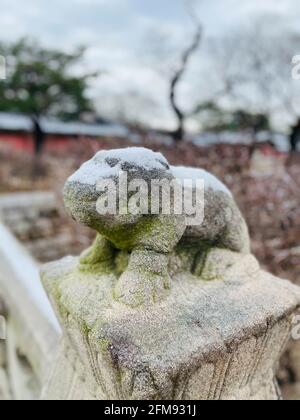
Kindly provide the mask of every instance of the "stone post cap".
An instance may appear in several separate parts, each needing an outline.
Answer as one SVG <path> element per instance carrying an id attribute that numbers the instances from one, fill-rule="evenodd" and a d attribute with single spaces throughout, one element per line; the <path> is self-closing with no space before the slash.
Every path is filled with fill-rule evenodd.
<path id="1" fill-rule="evenodd" d="M 104 276 L 78 272 L 78 259 L 70 258 L 46 266 L 43 275 L 43 282 L 55 305 L 72 343 L 86 372 L 94 372 L 90 391 L 96 398 L 123 399 L 276 399 L 279 395 L 274 380 L 278 360 L 290 335 L 291 317 L 300 304 L 300 290 L 294 286 L 260 270 L 254 258 L 247 255 L 227 272 L 223 281 L 204 282 L 186 273 L 174 276 L 170 295 L 163 301 L 155 305 L 134 309 L 114 300 L 113 291 L 118 278 L 111 276 Z"/>

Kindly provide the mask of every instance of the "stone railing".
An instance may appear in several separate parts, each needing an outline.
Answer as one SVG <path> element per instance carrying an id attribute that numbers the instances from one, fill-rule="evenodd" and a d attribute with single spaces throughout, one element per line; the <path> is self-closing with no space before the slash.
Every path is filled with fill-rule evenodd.
<path id="1" fill-rule="evenodd" d="M 0 218 L 18 240 L 20 240 L 34 257 L 38 261 L 45 262 L 52 261 L 60 258 L 65 255 L 66 249 L 74 252 L 78 252 L 75 245 L 71 229 L 63 223 L 64 216 L 61 211 L 58 198 L 55 193 L 38 191 L 36 192 L 12 193 L 0 195 Z"/>
<path id="2" fill-rule="evenodd" d="M 61 331 L 46 295 L 40 283 L 38 265 L 4 226 L 0 224 L 0 314 L 5 320 L 5 340 L 0 340 L 0 399 L 15 399 L 19 400 L 34 399 L 39 399 L 44 385 L 49 375 L 49 372 L 58 349 Z"/>
<path id="3" fill-rule="evenodd" d="M 0 228 L 0 290 L 2 310 L 7 320 L 7 341 L 0 341 L 0 398 L 37 398 L 58 400 L 145 399 L 179 400 L 248 399 L 276 400 L 282 398 L 275 377 L 280 358 L 290 337 L 295 313 L 300 305 L 300 292 L 298 288 L 263 271 L 251 253 L 247 227 L 230 193 L 222 183 L 204 171 L 170 167 L 162 155 L 143 149 L 127 149 L 123 151 L 101 152 L 68 180 L 64 192 L 66 206 L 73 218 L 97 232 L 95 244 L 79 258 L 69 257 L 42 267 L 42 280 L 63 331 L 61 340 L 59 327 L 39 283 L 36 264 L 19 246 L 4 227 Z M 197 200 L 198 210 L 205 206 L 202 223 L 191 223 L 191 213 L 179 212 L 180 196 L 175 194 L 175 188 L 183 179 L 192 180 L 187 189 Z M 153 181 L 158 181 L 164 187 L 172 185 L 169 196 L 164 190 L 152 195 Z M 158 212 L 145 211 L 146 203 Z M 204 187 L 195 183 L 196 179 L 205 180 Z M 173 211 L 166 212 L 168 201 Z M 115 202 L 117 211 L 112 211 Z"/>

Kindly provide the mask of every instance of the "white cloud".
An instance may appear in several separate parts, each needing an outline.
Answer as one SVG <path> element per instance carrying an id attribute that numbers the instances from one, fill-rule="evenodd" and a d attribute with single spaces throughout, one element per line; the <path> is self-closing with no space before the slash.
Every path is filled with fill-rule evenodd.
<path id="1" fill-rule="evenodd" d="M 130 89 L 135 89 L 153 97 L 161 98 L 162 107 L 166 112 L 162 112 L 163 120 L 171 121 L 167 109 L 166 85 L 151 69 L 147 68 L 141 47 L 144 41 L 144 34 L 148 31 L 164 31 L 173 39 L 179 51 L 193 28 L 184 9 L 183 0 L 153 0 L 149 1 L 133 0 L 26 0 L 26 7 L 17 0 L 2 0 L 1 13 L 0 40 L 14 40 L 25 35 L 34 36 L 44 44 L 66 49 L 70 49 L 82 43 L 90 47 L 83 67 L 88 70 L 105 69 L 109 73 L 94 84 L 93 95 L 99 98 L 103 89 L 121 92 Z M 204 24 L 206 34 L 223 36 L 237 26 L 251 23 L 254 17 L 267 14 L 282 16 L 286 25 L 300 27 L 300 0 L 249 0 L 245 1 L 235 0 L 200 0 L 198 14 Z M 180 96 L 182 101 L 187 107 L 194 93 L 198 67 L 201 63 L 201 56 L 194 61 L 186 81 L 181 85 Z"/>

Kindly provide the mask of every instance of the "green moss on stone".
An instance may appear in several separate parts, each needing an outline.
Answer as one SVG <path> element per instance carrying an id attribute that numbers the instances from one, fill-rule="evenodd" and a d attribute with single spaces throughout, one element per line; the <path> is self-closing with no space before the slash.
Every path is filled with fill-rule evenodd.
<path id="1" fill-rule="evenodd" d="M 100 338 L 98 341 L 99 347 L 101 353 L 107 353 L 111 344 L 108 340 L 104 338 Z"/>

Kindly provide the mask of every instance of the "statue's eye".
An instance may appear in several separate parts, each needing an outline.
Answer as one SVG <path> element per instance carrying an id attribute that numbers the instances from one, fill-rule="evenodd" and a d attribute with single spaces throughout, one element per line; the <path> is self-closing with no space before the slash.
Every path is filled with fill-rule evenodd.
<path id="1" fill-rule="evenodd" d="M 106 158 L 105 161 L 109 166 L 113 168 L 113 167 L 117 166 L 120 162 L 120 160 L 116 158 Z"/>

